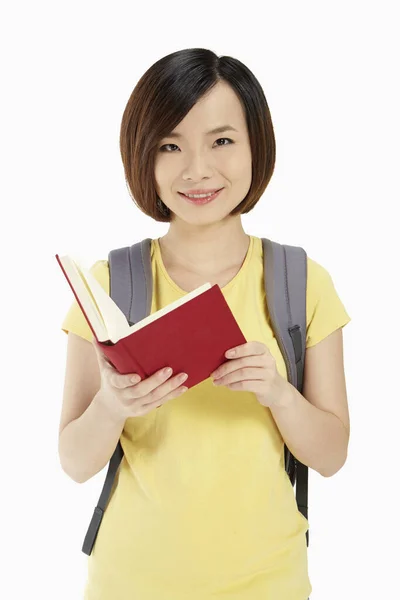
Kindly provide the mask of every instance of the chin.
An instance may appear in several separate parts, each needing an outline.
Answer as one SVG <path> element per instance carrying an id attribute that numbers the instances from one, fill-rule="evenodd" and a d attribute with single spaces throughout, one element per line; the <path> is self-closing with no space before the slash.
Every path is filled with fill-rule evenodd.
<path id="1" fill-rule="evenodd" d="M 218 210 L 208 211 L 207 212 L 199 210 L 190 211 L 190 214 L 178 213 L 171 209 L 174 214 L 173 220 L 178 220 L 192 226 L 208 226 L 216 224 L 226 220 L 230 217 L 230 213 L 222 212 L 220 214 Z"/>

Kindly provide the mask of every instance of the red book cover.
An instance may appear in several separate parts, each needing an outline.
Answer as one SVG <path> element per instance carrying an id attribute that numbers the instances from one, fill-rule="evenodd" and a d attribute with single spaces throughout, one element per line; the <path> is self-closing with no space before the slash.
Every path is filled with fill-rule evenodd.
<path id="1" fill-rule="evenodd" d="M 143 380 L 162 368 L 169 366 L 173 369 L 173 374 L 184 372 L 188 374 L 188 378 L 183 385 L 190 388 L 207 379 L 213 371 L 226 361 L 225 352 L 231 348 L 247 342 L 219 286 L 216 284 L 209 289 L 146 325 L 142 328 L 119 340 L 115 343 L 99 341 L 79 298 L 57 254 L 57 260 L 95 338 L 95 342 L 120 374 L 138 373 Z"/>
<path id="2" fill-rule="evenodd" d="M 208 378 L 213 371 L 226 361 L 225 352 L 229 349 L 247 342 L 225 299 L 219 286 L 216 284 L 208 290 L 128 336 L 111 345 L 101 342 L 96 342 L 113 365 L 121 374 L 136 373 L 143 379 L 148 377 L 161 368 L 171 366 L 174 375 L 184 371 L 189 376 L 184 385 L 190 388 Z"/>

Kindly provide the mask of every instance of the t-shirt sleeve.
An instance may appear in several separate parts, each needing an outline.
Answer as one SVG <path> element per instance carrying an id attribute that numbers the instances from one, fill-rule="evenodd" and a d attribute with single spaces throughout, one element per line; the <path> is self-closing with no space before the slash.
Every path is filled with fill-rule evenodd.
<path id="1" fill-rule="evenodd" d="M 313 346 L 335 331 L 336 329 L 344 327 L 351 319 L 344 306 L 337 292 L 330 274 L 324 267 L 309 257 L 307 257 L 308 272 L 307 283 L 307 323 L 306 348 Z"/>
<path id="2" fill-rule="evenodd" d="M 68 311 L 62 323 L 61 328 L 66 333 L 71 332 L 91 342 L 93 341 L 94 336 L 85 318 L 79 305 L 75 299 Z M 108 294 L 110 293 L 108 260 L 99 260 L 91 266 L 90 271 Z"/>

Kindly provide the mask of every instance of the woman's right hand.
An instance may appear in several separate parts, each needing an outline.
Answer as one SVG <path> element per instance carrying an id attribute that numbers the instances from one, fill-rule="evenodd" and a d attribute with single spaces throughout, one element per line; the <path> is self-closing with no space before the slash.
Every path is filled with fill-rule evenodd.
<path id="1" fill-rule="evenodd" d="M 182 384 L 187 378 L 187 374 L 181 373 L 171 377 L 172 371 L 167 374 L 163 368 L 142 381 L 138 374 L 120 374 L 113 366 L 99 348 L 95 339 L 92 343 L 96 353 L 100 370 L 101 382 L 100 395 L 110 412 L 118 419 L 126 420 L 126 418 L 142 416 L 159 407 L 171 399 L 179 396 L 187 390 Z"/>

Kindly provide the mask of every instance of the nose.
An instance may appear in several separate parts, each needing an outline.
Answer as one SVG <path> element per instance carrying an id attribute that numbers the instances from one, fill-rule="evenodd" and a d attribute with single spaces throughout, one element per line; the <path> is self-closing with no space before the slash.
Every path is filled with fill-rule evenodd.
<path id="1" fill-rule="evenodd" d="M 187 160 L 183 169 L 182 178 L 186 180 L 187 179 L 194 181 L 203 179 L 205 177 L 210 179 L 213 175 L 213 167 L 211 163 L 209 155 L 206 153 L 193 153 Z"/>

